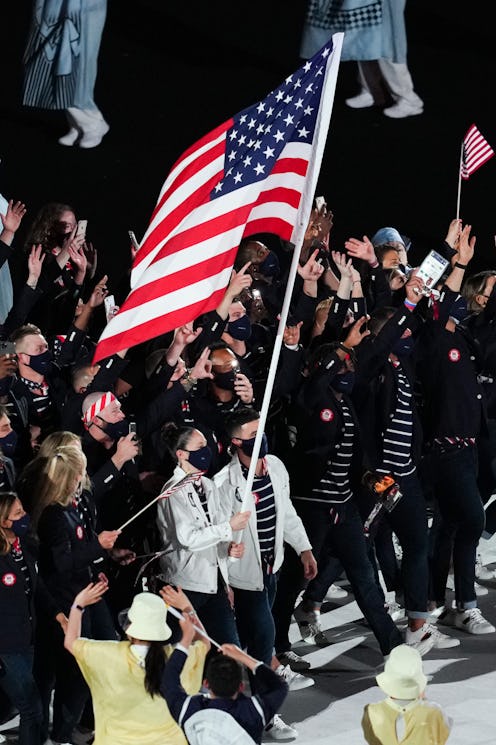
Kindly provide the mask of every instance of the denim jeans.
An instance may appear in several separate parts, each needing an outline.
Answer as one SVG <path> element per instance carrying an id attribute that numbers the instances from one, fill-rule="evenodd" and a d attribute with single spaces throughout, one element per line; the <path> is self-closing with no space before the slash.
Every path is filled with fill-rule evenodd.
<path id="1" fill-rule="evenodd" d="M 240 645 L 234 612 L 230 605 L 227 593 L 223 586 L 219 586 L 216 594 L 205 593 L 187 590 L 187 595 L 199 617 L 209 636 L 220 644 L 229 643 Z"/>
<path id="2" fill-rule="evenodd" d="M 330 553 L 339 560 L 345 572 L 358 605 L 375 636 L 384 655 L 389 654 L 392 648 L 403 642 L 402 635 L 385 609 L 383 595 L 377 585 L 364 534 L 362 521 L 353 500 L 349 501 L 339 509 L 343 516 L 337 524 L 333 523 L 329 515 L 329 506 L 301 500 L 297 500 L 297 509 L 303 521 L 318 565 L 320 559 L 328 557 Z M 312 601 L 313 586 L 318 583 L 317 578 L 309 583 L 303 597 Z"/>
<path id="3" fill-rule="evenodd" d="M 455 595 L 457 606 L 464 609 L 477 607 L 477 601 L 474 587 L 476 554 L 479 540 L 484 528 L 485 514 L 477 482 L 477 451 L 475 447 L 467 447 L 444 453 L 432 452 L 426 459 L 427 474 L 433 485 L 438 506 L 441 524 L 437 527 L 432 559 L 432 583 L 434 598 L 438 606 L 445 605 L 446 582 L 449 569 L 449 558 L 446 550 L 441 550 L 451 538 L 452 544 L 452 556 L 455 584 Z"/>
<path id="4" fill-rule="evenodd" d="M 0 672 L 0 686 L 8 696 L 14 706 L 19 710 L 20 718 L 18 741 L 19 745 L 39 745 L 43 742 L 41 733 L 42 713 L 41 701 L 38 689 L 33 676 L 33 649 L 20 653 L 1 653 L 0 658 L 2 662 L 2 672 Z"/>
<path id="5" fill-rule="evenodd" d="M 252 591 L 233 588 L 236 619 L 237 626 L 242 646 L 246 646 L 248 654 L 270 666 L 274 650 L 275 628 L 271 610 L 275 598 L 277 583 L 277 574 L 264 574 L 264 589 L 260 591 Z"/>

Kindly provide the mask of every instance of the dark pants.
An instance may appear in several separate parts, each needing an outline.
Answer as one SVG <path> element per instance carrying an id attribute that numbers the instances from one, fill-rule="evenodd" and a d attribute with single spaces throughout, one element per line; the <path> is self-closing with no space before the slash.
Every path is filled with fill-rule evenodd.
<path id="1" fill-rule="evenodd" d="M 39 745 L 43 742 L 42 735 L 42 709 L 39 691 L 33 676 L 33 649 L 20 653 L 1 653 L 0 686 L 20 713 L 20 720 L 18 740 L 19 745 Z"/>
<path id="2" fill-rule="evenodd" d="M 199 617 L 209 636 L 215 641 L 220 644 L 229 643 L 240 645 L 238 633 L 233 609 L 231 607 L 225 587 L 219 586 L 217 593 L 212 594 L 186 590 L 187 595 Z"/>
<path id="3" fill-rule="evenodd" d="M 438 606 L 444 605 L 447 576 L 449 571 L 450 561 L 446 547 L 452 539 L 452 555 L 455 583 L 455 595 L 458 608 L 472 608 L 478 606 L 474 587 L 477 546 L 484 528 L 485 516 L 482 502 L 477 483 L 477 451 L 475 447 L 467 447 L 446 453 L 432 453 L 426 458 L 425 467 L 434 488 L 441 522 L 436 528 L 432 560 L 432 586 L 435 600 Z"/>
<path id="4" fill-rule="evenodd" d="M 383 595 L 376 582 L 372 565 L 368 556 L 362 520 L 352 499 L 339 509 L 344 515 L 337 525 L 332 522 L 329 515 L 329 506 L 295 499 L 295 506 L 303 522 L 318 564 L 329 561 L 329 556 L 335 557 L 343 568 L 349 581 L 357 603 L 375 635 L 383 654 L 389 654 L 392 648 L 403 642 L 402 636 L 384 607 Z M 304 585 L 300 561 L 300 567 L 293 583 L 292 601 L 293 606 L 299 591 Z M 304 599 L 313 602 L 313 592 L 316 587 L 320 598 L 321 588 L 318 577 L 305 588 Z M 287 619 L 288 629 L 291 616 Z M 277 646 L 278 651 L 284 650 Z"/>
<path id="5" fill-rule="evenodd" d="M 242 646 L 246 647 L 248 654 L 270 666 L 274 650 L 275 631 L 274 622 L 271 610 L 275 598 L 277 583 L 277 574 L 264 574 L 264 589 L 260 591 L 243 590 L 233 587 L 235 603 L 236 622 Z"/>
<path id="6" fill-rule="evenodd" d="M 397 478 L 403 496 L 398 502 L 391 512 L 383 511 L 377 531 L 372 540 L 375 547 L 375 553 L 382 572 L 387 590 L 401 591 L 404 596 L 405 608 L 409 618 L 425 618 L 427 614 L 429 575 L 428 550 L 428 530 L 426 505 L 420 481 L 416 473 Z M 401 569 L 399 568 L 392 539 L 392 531 L 396 534 L 402 549 Z M 372 504 L 365 494 L 360 498 L 367 503 L 369 512 Z"/>
<path id="7" fill-rule="evenodd" d="M 64 635 L 58 623 L 40 619 L 37 629 L 37 638 L 35 650 L 34 675 L 41 695 L 43 714 L 43 734 L 46 740 L 49 733 L 49 707 L 52 691 L 54 692 L 53 711 L 52 740 L 65 743 L 71 741 L 74 727 L 79 723 L 90 696 L 90 692 L 75 659 L 64 647 Z M 110 612 L 103 601 L 90 607 L 83 614 L 81 635 L 90 638 L 116 640 L 117 636 Z"/>

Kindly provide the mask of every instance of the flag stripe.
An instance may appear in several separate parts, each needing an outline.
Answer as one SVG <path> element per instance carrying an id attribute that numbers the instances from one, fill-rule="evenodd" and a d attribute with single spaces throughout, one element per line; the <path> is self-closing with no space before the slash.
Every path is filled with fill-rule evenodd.
<path id="1" fill-rule="evenodd" d="M 494 155 L 494 151 L 473 123 L 464 137 L 462 159 L 460 175 L 463 179 L 467 180 L 471 175 Z"/>
<path id="2" fill-rule="evenodd" d="M 241 238 L 256 233 L 272 233 L 289 242 L 309 219 L 311 207 L 310 189 L 315 189 L 333 102 L 343 35 L 336 35 L 311 59 L 260 102 L 243 110 L 198 140 L 177 159 L 164 182 L 133 265 L 131 275 L 131 291 L 116 315 L 111 319 L 101 334 L 94 357 L 94 362 L 174 329 L 217 307 L 225 293 Z"/>

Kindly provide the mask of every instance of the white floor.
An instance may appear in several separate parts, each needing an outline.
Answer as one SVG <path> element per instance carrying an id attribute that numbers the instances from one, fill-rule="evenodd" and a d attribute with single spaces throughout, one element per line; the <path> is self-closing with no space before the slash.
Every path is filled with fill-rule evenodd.
<path id="1" fill-rule="evenodd" d="M 374 638 L 363 620 L 357 605 L 350 594 L 347 599 L 334 602 L 326 612 L 323 605 L 322 624 L 332 644 L 321 649 L 302 643 L 297 626 L 293 624 L 290 637 L 296 652 L 313 664 L 309 672 L 315 681 L 315 686 L 289 694 L 281 712 L 284 721 L 294 724 L 299 734 L 297 745 L 312 745 L 336 743 L 348 745 L 360 745 L 365 742 L 361 731 L 361 718 L 365 704 L 382 700 L 384 696 L 375 683 L 375 675 L 383 669 L 381 656 Z M 441 705 L 453 723 L 448 745 L 496 745 L 496 633 L 478 636 L 451 629 L 445 630 L 461 639 L 461 646 L 445 650 L 432 650 L 424 659 L 424 669 L 430 680 L 427 690 L 427 698 Z M 486 618 L 496 625 L 496 581 L 482 583 L 489 589 L 488 595 L 479 598 L 479 605 Z M 488 541 L 481 540 L 480 551 L 484 564 L 496 569 L 496 537 Z"/>

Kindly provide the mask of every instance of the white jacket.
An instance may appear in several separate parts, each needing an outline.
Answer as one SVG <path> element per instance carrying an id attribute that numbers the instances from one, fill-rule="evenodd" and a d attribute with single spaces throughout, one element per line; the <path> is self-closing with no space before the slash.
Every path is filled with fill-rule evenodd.
<path id="1" fill-rule="evenodd" d="M 226 503 L 226 509 L 222 510 L 217 489 L 211 480 L 201 476 L 201 481 L 206 495 L 210 522 L 208 519 L 193 484 L 189 483 L 158 502 L 157 513 L 157 523 L 165 553 L 160 560 L 161 566 L 168 582 L 187 590 L 215 594 L 218 588 L 218 569 L 228 584 L 227 560 L 229 544 L 232 539 L 232 530 L 229 523 L 230 515 L 230 503 Z M 187 475 L 178 465 L 172 477 L 164 486 L 165 491 Z"/>
<path id="2" fill-rule="evenodd" d="M 282 462 L 276 455 L 267 455 L 265 461 L 273 488 L 276 512 L 276 528 L 274 562 L 273 571 L 276 572 L 281 566 L 284 555 L 284 542 L 288 543 L 298 554 L 312 548 L 302 522 L 295 510 L 290 498 L 288 471 Z M 244 557 L 228 564 L 229 576 L 229 584 L 240 589 L 261 591 L 264 587 L 260 548 L 257 530 L 256 505 L 250 493 L 246 507 L 251 512 L 250 520 L 242 535 L 241 540 L 245 545 Z M 213 480 L 219 489 L 222 503 L 232 499 L 232 513 L 240 512 L 246 482 L 236 453 L 228 465 L 214 476 Z"/>

